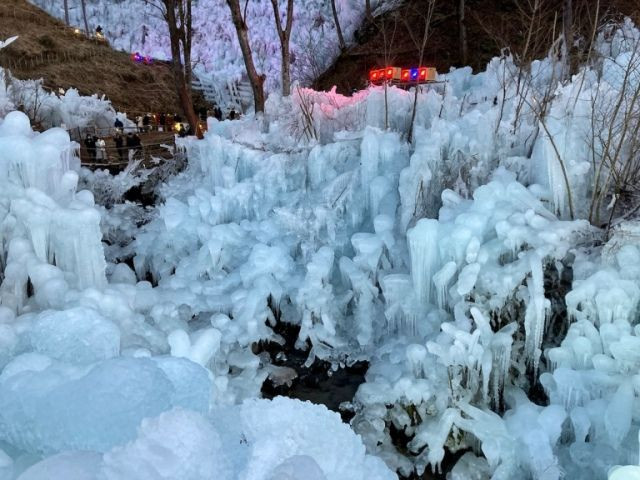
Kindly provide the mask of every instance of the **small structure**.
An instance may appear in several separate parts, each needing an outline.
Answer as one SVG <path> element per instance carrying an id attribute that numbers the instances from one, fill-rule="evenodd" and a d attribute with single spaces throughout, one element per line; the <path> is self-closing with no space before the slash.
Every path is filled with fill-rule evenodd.
<path id="1" fill-rule="evenodd" d="M 433 83 L 437 83 L 437 72 L 435 68 L 431 67 L 423 67 L 403 68 L 390 66 L 380 69 L 372 69 L 369 73 L 369 80 L 371 84 L 377 85 L 386 83 L 401 86 L 409 86 L 417 84 Z"/>
<path id="2" fill-rule="evenodd" d="M 130 55 L 131 60 L 136 63 L 140 64 L 144 63 L 146 65 L 152 65 L 153 63 L 153 58 L 149 56 L 144 56 L 139 53 L 140 52 L 135 52 Z"/>

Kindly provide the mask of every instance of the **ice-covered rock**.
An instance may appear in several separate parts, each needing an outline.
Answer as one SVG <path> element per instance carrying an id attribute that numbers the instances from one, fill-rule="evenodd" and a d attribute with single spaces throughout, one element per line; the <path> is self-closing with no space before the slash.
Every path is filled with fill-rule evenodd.
<path id="1" fill-rule="evenodd" d="M 44 453 L 60 452 L 66 450 L 91 450 L 104 451 L 135 437 L 135 429 L 143 418 L 155 416 L 175 406 L 204 411 L 208 408 L 210 381 L 205 373 L 199 379 L 191 368 L 202 369 L 186 360 L 173 359 L 170 374 L 164 372 L 169 367 L 150 359 L 138 358 L 117 358 L 103 361 L 92 366 L 77 367 L 58 363 L 40 365 L 31 361 L 18 370 L 9 364 L 0 377 L 0 439 L 26 451 Z"/>
<path id="2" fill-rule="evenodd" d="M 96 311 L 88 308 L 76 308 L 62 311 L 46 311 L 38 315 L 32 322 L 27 335 L 32 348 L 37 352 L 64 362 L 72 363 L 89 364 L 118 356 L 120 351 L 120 330 L 114 323 L 106 319 Z"/>
<path id="3" fill-rule="evenodd" d="M 19 476 L 17 480 L 46 480 L 52 478 L 65 478 L 77 480 L 98 480 L 101 469 L 102 455 L 96 452 L 88 451 L 69 451 L 50 456 L 30 467 Z"/>
<path id="4" fill-rule="evenodd" d="M 338 414 L 331 412 L 324 407 L 277 396 L 273 401 L 259 400 L 248 401 L 243 404 L 240 412 L 246 438 L 252 452 L 243 477 L 249 480 L 267 480 L 272 478 L 272 472 L 277 469 L 284 470 L 283 462 L 289 460 L 287 468 L 293 467 L 291 457 L 297 456 L 296 464 L 314 462 L 317 466 L 314 478 L 330 480 L 356 480 L 363 479 L 389 480 L 397 478 L 384 464 L 380 459 L 367 455 L 360 438 L 353 433 L 348 426 L 342 423 Z M 314 468 L 310 466 L 309 474 L 314 475 Z"/>
<path id="5" fill-rule="evenodd" d="M 177 408 L 161 414 L 157 418 L 144 419 L 139 427 L 136 439 L 123 446 L 115 448 L 104 455 L 101 479 L 114 480 L 138 479 L 143 480 L 179 479 L 190 480 L 232 480 L 231 465 L 226 452 L 228 448 L 223 445 L 217 432 L 205 417 L 192 411 Z"/>

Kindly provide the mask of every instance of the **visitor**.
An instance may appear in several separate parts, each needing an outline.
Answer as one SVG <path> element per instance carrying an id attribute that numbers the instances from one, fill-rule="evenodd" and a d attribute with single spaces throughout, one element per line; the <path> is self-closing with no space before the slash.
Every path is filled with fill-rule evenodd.
<path id="1" fill-rule="evenodd" d="M 124 124 L 123 123 L 117 116 L 114 123 L 114 126 L 118 132 L 122 131 Z"/>
<path id="2" fill-rule="evenodd" d="M 160 113 L 158 119 L 159 131 L 164 131 L 164 129 L 166 125 L 166 117 L 164 113 Z"/>
<path id="3" fill-rule="evenodd" d="M 124 140 L 121 134 L 119 132 L 115 135 L 114 140 L 115 146 L 118 154 L 119 160 L 122 162 L 126 161 L 125 149 L 123 148 L 124 146 Z"/>
<path id="4" fill-rule="evenodd" d="M 136 117 L 136 123 L 138 130 L 138 132 L 142 132 L 144 128 L 143 117 L 140 115 Z"/>
<path id="5" fill-rule="evenodd" d="M 106 143 L 103 138 L 99 138 L 96 142 L 96 160 L 99 161 L 105 162 L 107 160 L 106 147 Z"/>
<path id="6" fill-rule="evenodd" d="M 145 114 L 142 120 L 143 126 L 143 130 L 145 133 L 150 131 L 150 127 L 151 119 L 150 115 L 148 114 L 149 113 Z"/>
<path id="7" fill-rule="evenodd" d="M 142 149 L 143 149 L 140 136 L 136 133 L 135 132 L 133 136 L 134 150 L 134 155 L 142 158 L 143 154 L 142 153 Z"/>
<path id="8" fill-rule="evenodd" d="M 219 121 L 223 120 L 222 119 L 222 112 L 219 106 L 217 104 L 214 108 L 214 118 L 215 118 Z"/>
<path id="9" fill-rule="evenodd" d="M 103 32 L 102 26 L 98 25 L 95 30 L 96 34 L 98 37 L 102 36 Z"/>
<path id="10" fill-rule="evenodd" d="M 178 136 L 182 138 L 186 136 L 186 131 L 182 123 L 178 123 L 177 126 L 177 132 Z"/>
<path id="11" fill-rule="evenodd" d="M 234 108 L 231 108 L 230 112 L 229 110 L 228 119 L 231 120 L 235 120 L 236 116 L 236 113 Z"/>
<path id="12" fill-rule="evenodd" d="M 132 132 L 127 133 L 126 142 L 126 146 L 128 154 L 128 160 L 131 161 L 136 153 L 135 148 L 135 142 L 134 137 Z"/>
<path id="13" fill-rule="evenodd" d="M 96 158 L 96 141 L 94 136 L 89 133 L 87 133 L 84 143 L 88 153 L 91 160 L 91 161 L 95 162 Z"/>

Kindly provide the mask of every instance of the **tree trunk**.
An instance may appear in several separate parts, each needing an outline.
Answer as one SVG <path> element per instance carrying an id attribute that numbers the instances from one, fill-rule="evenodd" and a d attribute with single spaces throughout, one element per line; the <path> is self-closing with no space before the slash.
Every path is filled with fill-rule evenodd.
<path id="1" fill-rule="evenodd" d="M 242 14 L 239 2 L 239 0 L 226 0 L 230 9 L 232 18 L 237 34 L 239 43 L 242 51 L 246 69 L 251 85 L 254 97 L 255 113 L 264 112 L 265 99 L 264 88 L 264 82 L 265 78 L 264 74 L 258 74 L 255 65 L 253 61 L 248 32 L 248 28 Z"/>
<path id="2" fill-rule="evenodd" d="M 187 8 L 186 13 L 183 8 L 182 0 L 177 0 L 178 6 L 176 0 L 164 0 L 166 11 L 165 15 L 169 31 L 172 56 L 171 67 L 177 92 L 183 112 L 194 134 L 198 132 L 198 118 L 194 110 L 191 92 L 191 75 L 190 52 L 191 23 L 190 8 L 191 0 L 186 0 L 187 4 Z M 176 5 L 178 7 L 181 24 L 179 29 L 176 15 Z M 181 59 L 182 55 L 184 55 L 184 65 Z M 183 46 L 182 53 L 180 46 L 181 42 Z"/>
<path id="3" fill-rule="evenodd" d="M 290 54 L 289 41 L 281 46 L 282 56 L 282 70 L 281 74 L 282 80 L 282 95 L 286 97 L 291 94 L 290 64 Z"/>
<path id="4" fill-rule="evenodd" d="M 372 19 L 372 15 L 371 6 L 370 0 L 365 0 L 365 15 L 368 20 Z"/>
<path id="5" fill-rule="evenodd" d="M 573 11 L 572 0 L 563 0 L 563 27 L 565 67 L 567 79 L 575 72 L 576 65 L 574 65 L 573 56 Z"/>
<path id="6" fill-rule="evenodd" d="M 68 0 L 64 0 L 64 6 L 65 18 L 65 22 L 67 26 L 70 24 L 69 19 Z"/>
<path id="7" fill-rule="evenodd" d="M 343 51 L 346 49 L 346 46 L 342 32 L 336 7 L 335 0 L 331 0 L 332 12 L 336 29 L 338 40 L 340 50 Z M 369 0 L 366 1 L 369 2 Z M 370 10 L 370 5 L 369 8 Z"/>
<path id="8" fill-rule="evenodd" d="M 290 67 L 290 45 L 289 41 L 292 28 L 293 16 L 293 0 L 287 0 L 287 18 L 285 27 L 283 30 L 278 5 L 278 0 L 271 0 L 273 8 L 277 32 L 280 40 L 281 52 L 281 72 L 282 92 L 283 96 L 289 96 L 291 92 Z"/>
<path id="9" fill-rule="evenodd" d="M 90 34 L 89 29 L 86 12 L 86 7 L 85 0 L 81 0 L 81 5 L 84 23 L 85 27 L 85 31 L 87 36 Z"/>
<path id="10" fill-rule="evenodd" d="M 424 54 L 429 36 L 430 28 L 436 0 L 429 0 L 427 12 L 423 18 L 424 20 L 424 26 L 423 35 L 420 43 L 416 45 L 419 51 L 419 60 L 418 65 L 422 65 L 424 58 Z M 417 109 L 418 99 L 418 95 L 420 88 L 416 81 L 414 92 L 414 97 L 410 123 L 409 127 L 408 138 L 409 143 L 411 143 L 413 138 L 413 132 Z"/>
<path id="11" fill-rule="evenodd" d="M 458 16 L 459 42 L 459 51 L 461 64 L 464 66 L 467 65 L 468 59 L 468 48 L 466 31 L 465 14 L 465 0 L 458 0 L 457 10 Z"/>

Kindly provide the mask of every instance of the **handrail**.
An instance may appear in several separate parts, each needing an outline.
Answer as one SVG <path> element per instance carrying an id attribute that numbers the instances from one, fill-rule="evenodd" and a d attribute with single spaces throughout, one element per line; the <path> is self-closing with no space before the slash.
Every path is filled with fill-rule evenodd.
<path id="1" fill-rule="evenodd" d="M 160 130 L 161 125 L 150 125 L 147 127 L 129 126 L 125 126 L 121 128 L 111 127 L 99 128 L 94 126 L 76 127 L 67 130 L 71 138 L 77 141 L 84 141 L 87 134 L 91 134 L 101 138 L 106 137 L 113 137 L 117 132 L 125 135 L 129 133 L 138 133 L 144 135 L 148 133 L 159 133 L 176 134 L 172 128 L 164 129 Z"/>
<path id="2" fill-rule="evenodd" d="M 140 159 L 144 162 L 149 157 L 159 157 L 161 153 L 167 152 L 167 146 L 176 148 L 174 143 L 155 143 L 153 144 L 142 145 L 139 147 L 128 147 L 124 145 L 122 147 L 108 146 L 96 148 L 96 152 L 103 149 L 106 154 L 106 158 L 102 158 L 98 159 L 88 154 L 87 148 L 83 147 L 80 151 L 79 157 L 83 166 L 117 166 L 127 163 L 133 159 Z"/>

